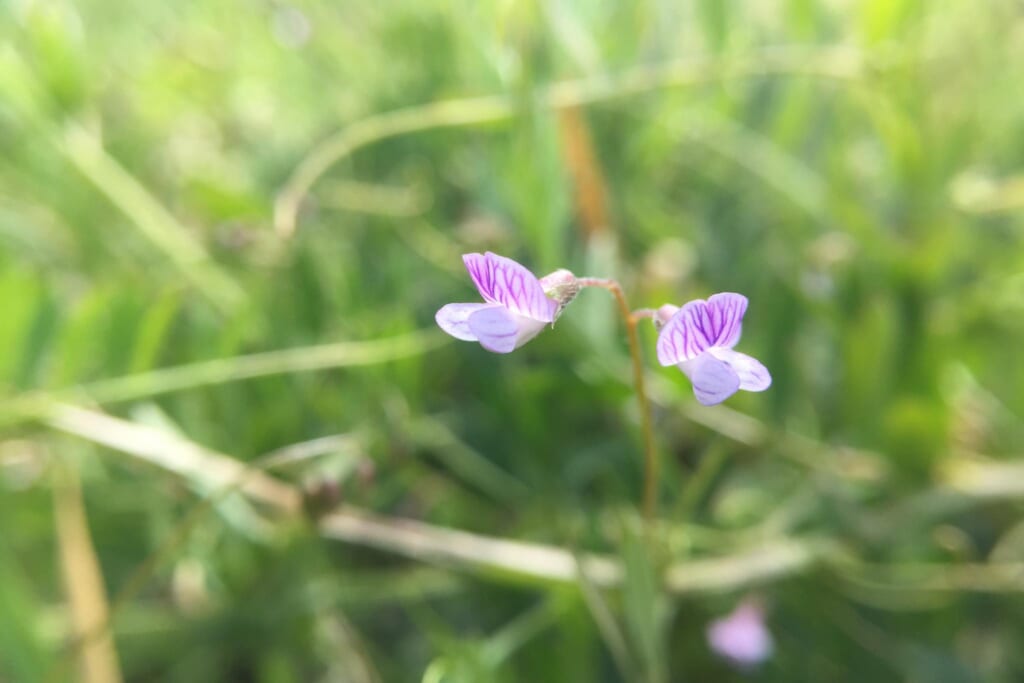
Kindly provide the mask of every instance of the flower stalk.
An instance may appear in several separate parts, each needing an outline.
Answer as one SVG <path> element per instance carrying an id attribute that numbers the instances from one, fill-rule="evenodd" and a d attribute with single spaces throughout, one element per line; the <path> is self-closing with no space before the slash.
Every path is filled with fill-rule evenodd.
<path id="1" fill-rule="evenodd" d="M 614 297 L 626 328 L 628 346 L 632 362 L 633 380 L 640 411 L 644 462 L 644 483 L 642 509 L 645 519 L 652 520 L 656 513 L 659 471 L 659 464 L 655 446 L 650 405 L 646 391 L 643 369 L 643 361 L 640 348 L 637 327 L 640 320 L 647 317 L 653 317 L 654 311 L 647 309 L 632 312 L 621 286 L 615 279 L 582 277 L 577 280 L 580 287 L 597 287 L 609 291 Z"/>

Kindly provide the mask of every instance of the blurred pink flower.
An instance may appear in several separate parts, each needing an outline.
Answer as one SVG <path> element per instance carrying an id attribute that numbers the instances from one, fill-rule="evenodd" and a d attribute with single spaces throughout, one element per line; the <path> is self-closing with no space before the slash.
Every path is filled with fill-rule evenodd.
<path id="1" fill-rule="evenodd" d="M 774 646 L 772 638 L 764 622 L 764 610 L 759 600 L 747 599 L 740 603 L 731 614 L 712 622 L 707 629 L 707 639 L 712 650 L 732 663 L 742 668 L 751 668 L 763 662 L 771 656 Z"/>

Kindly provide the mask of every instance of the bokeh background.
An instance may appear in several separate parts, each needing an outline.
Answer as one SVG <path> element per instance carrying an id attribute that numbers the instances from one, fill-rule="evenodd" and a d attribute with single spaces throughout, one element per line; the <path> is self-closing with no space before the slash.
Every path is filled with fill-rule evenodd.
<path id="1" fill-rule="evenodd" d="M 1024 363 L 1024 6 L 1012 0 L 648 0 L 634 1 L 390 0 L 386 2 L 199 0 L 169 3 L 6 0 L 0 6 L 0 674 L 3 681 L 833 681 L 1007 682 L 1024 680 Z M 656 366 L 653 328 L 641 328 L 662 472 L 658 522 L 645 526 L 638 511 L 642 476 L 639 420 L 623 327 L 606 292 L 585 290 L 553 329 L 505 357 L 443 336 L 432 320 L 441 304 L 477 299 L 459 256 L 491 249 L 534 268 L 619 278 L 637 308 L 738 290 L 751 298 L 740 349 L 761 359 L 775 376 L 771 390 L 703 409 L 679 371 Z M 746 599 L 759 600 L 776 647 L 768 661 L 742 671 L 710 650 L 705 628 Z"/>

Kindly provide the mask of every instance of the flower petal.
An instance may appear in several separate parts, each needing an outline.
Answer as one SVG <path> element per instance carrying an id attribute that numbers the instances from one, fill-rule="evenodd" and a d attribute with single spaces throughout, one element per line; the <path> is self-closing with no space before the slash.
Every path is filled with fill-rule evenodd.
<path id="1" fill-rule="evenodd" d="M 740 379 L 736 371 L 731 368 L 729 364 L 718 359 L 708 353 L 702 353 L 696 357 L 678 364 L 679 368 L 690 378 L 696 399 L 702 404 L 710 406 L 720 403 L 735 393 L 740 387 Z"/>
<path id="2" fill-rule="evenodd" d="M 711 341 L 706 333 L 705 304 L 704 300 L 696 300 L 688 303 L 674 313 L 661 329 L 657 342 L 657 354 L 659 362 L 664 366 L 675 365 L 695 358 L 711 346 Z"/>
<path id="3" fill-rule="evenodd" d="M 491 303 L 498 303 L 493 296 L 493 273 L 489 265 L 488 260 L 485 255 L 478 253 L 469 253 L 463 255 L 463 260 L 468 272 L 481 295 L 485 300 Z"/>
<path id="4" fill-rule="evenodd" d="M 738 342 L 740 337 L 742 320 L 748 305 L 748 299 L 741 294 L 726 292 L 713 295 L 707 300 L 706 307 L 707 315 L 710 325 L 709 336 L 712 346 L 731 348 Z"/>
<path id="5" fill-rule="evenodd" d="M 518 327 L 518 332 L 515 346 L 517 349 L 538 335 L 548 324 L 544 322 L 513 314 L 517 321 Z"/>
<path id="6" fill-rule="evenodd" d="M 773 639 L 764 622 L 763 608 L 751 601 L 746 601 L 737 607 L 732 614 L 712 622 L 707 630 L 708 641 L 714 651 L 738 665 L 744 667 L 752 667 L 771 657 L 774 648 Z"/>
<path id="7" fill-rule="evenodd" d="M 463 260 L 471 277 L 485 300 L 492 303 L 500 303 L 516 314 L 544 322 L 552 322 L 558 307 L 558 303 L 547 297 L 537 277 L 522 265 L 508 258 L 488 252 L 483 255 L 477 253 L 465 254 Z"/>
<path id="8" fill-rule="evenodd" d="M 485 306 L 470 314 L 467 320 L 468 327 L 483 347 L 490 351 L 498 353 L 508 353 L 516 349 L 519 332 L 519 324 L 515 315 L 502 306 Z"/>
<path id="9" fill-rule="evenodd" d="M 443 306 L 435 315 L 436 322 L 445 332 L 458 339 L 466 341 L 478 341 L 477 337 L 468 326 L 468 316 L 484 307 L 494 307 L 499 305 L 484 303 L 453 303 Z"/>
<path id="10" fill-rule="evenodd" d="M 740 337 L 742 319 L 747 307 L 747 297 L 734 293 L 720 293 L 711 296 L 708 300 L 694 300 L 672 313 L 673 307 L 666 305 L 659 309 L 655 317 L 656 324 L 663 323 L 659 336 L 657 346 L 659 361 L 664 367 L 694 358 L 706 350 L 714 346 L 730 348 L 736 344 Z"/>
<path id="11" fill-rule="evenodd" d="M 772 384 L 772 378 L 766 367 L 753 357 L 730 349 L 714 347 L 708 351 L 717 358 L 726 363 L 736 372 L 740 379 L 740 389 L 753 392 L 765 391 Z"/>

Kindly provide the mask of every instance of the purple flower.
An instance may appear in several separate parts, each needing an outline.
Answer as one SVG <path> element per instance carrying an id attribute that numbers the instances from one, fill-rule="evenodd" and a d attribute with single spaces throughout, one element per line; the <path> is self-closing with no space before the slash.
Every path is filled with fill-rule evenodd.
<path id="1" fill-rule="evenodd" d="M 452 303 L 440 308 L 435 317 L 438 325 L 447 333 L 461 340 L 478 342 L 487 350 L 498 353 L 508 353 L 521 346 L 537 335 L 546 324 L 553 323 L 563 307 L 576 294 L 575 278 L 567 271 L 558 271 L 540 280 L 522 265 L 508 258 L 488 252 L 482 255 L 478 253 L 464 254 L 463 259 L 470 275 L 486 303 Z M 557 298 L 548 297 L 549 292 Z"/>
<path id="2" fill-rule="evenodd" d="M 747 297 L 734 293 L 718 293 L 705 300 L 691 301 L 680 308 L 667 304 L 658 309 L 654 317 L 655 326 L 660 329 L 657 345 L 658 359 L 662 366 L 677 365 L 691 381 L 696 399 L 705 406 L 719 404 L 740 389 L 748 391 L 763 391 L 771 385 L 771 377 L 767 369 L 756 359 L 733 350 L 740 337 L 742 319 L 748 304 Z"/>
<path id="3" fill-rule="evenodd" d="M 739 604 L 732 613 L 723 618 L 714 621 L 707 627 L 707 637 L 710 647 L 718 654 L 733 663 L 743 668 L 749 668 L 761 663 L 770 657 L 774 647 L 772 638 L 764 623 L 764 609 L 758 601 L 748 599 Z"/>

